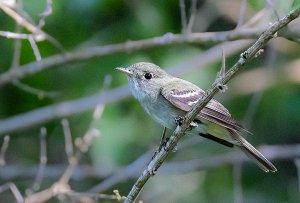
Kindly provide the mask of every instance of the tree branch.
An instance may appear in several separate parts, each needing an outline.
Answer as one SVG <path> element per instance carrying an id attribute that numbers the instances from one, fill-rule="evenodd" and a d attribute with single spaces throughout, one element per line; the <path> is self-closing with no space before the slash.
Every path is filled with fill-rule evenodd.
<path id="1" fill-rule="evenodd" d="M 77 181 L 81 181 L 89 178 L 93 179 L 97 178 L 102 180 L 99 184 L 88 190 L 90 192 L 102 192 L 121 182 L 123 182 L 129 179 L 138 178 L 138 174 L 144 167 L 145 163 L 151 158 L 153 151 L 151 150 L 142 155 L 127 166 L 115 171 L 110 174 L 104 173 L 94 168 L 93 166 L 81 164 L 73 172 L 71 179 Z M 237 151 L 220 154 L 216 154 L 208 157 L 202 157 L 198 159 L 179 161 L 175 161 L 167 162 L 160 168 L 159 173 L 161 175 L 171 175 L 191 173 L 198 171 L 209 170 L 219 168 L 228 165 L 232 165 L 239 162 L 244 163 L 252 162 L 245 156 Z M 291 145 L 264 145 L 258 148 L 270 161 L 285 160 L 293 160 L 300 156 L 300 144 L 295 144 Z M 19 178 L 25 178 L 30 179 L 35 177 L 38 171 L 39 165 L 32 165 L 28 166 L 13 164 L 15 165 L 9 164 L 11 165 L 2 166 L 0 176 L 1 180 L 9 180 Z M 65 164 L 54 164 L 52 165 L 48 165 L 44 172 L 45 173 L 44 178 L 55 179 L 60 177 L 65 168 Z M 185 149 L 187 148 L 184 147 L 178 151 Z M 188 145 L 189 149 L 190 145 Z"/>
<path id="2" fill-rule="evenodd" d="M 254 39 L 258 37 L 262 31 L 262 29 L 254 28 L 242 28 L 237 30 L 218 32 L 195 33 L 187 34 L 176 34 L 168 33 L 162 36 L 143 40 L 135 41 L 130 41 L 123 43 L 113 45 L 99 46 L 88 48 L 84 50 L 76 51 L 69 53 L 58 54 L 44 59 L 21 66 L 15 69 L 11 69 L 4 73 L 0 74 L 0 86 L 11 82 L 17 79 L 21 79 L 39 72 L 53 67 L 73 62 L 87 60 L 92 58 L 114 54 L 119 53 L 130 53 L 150 48 L 156 47 L 160 47 L 175 44 L 184 44 L 182 43 L 193 44 L 214 43 L 244 39 Z"/>
<path id="3" fill-rule="evenodd" d="M 216 85 L 209 89 L 206 93 L 202 100 L 198 101 L 191 110 L 186 115 L 184 121 L 181 126 L 177 126 L 173 134 L 170 138 L 166 145 L 165 150 L 161 150 L 148 165 L 147 169 L 145 169 L 136 182 L 129 193 L 124 203 L 131 203 L 135 200 L 142 189 L 151 176 L 153 176 L 158 169 L 162 164 L 175 146 L 189 128 L 191 123 L 197 115 L 214 96 L 218 92 L 218 88 Z M 256 53 L 266 45 L 269 40 L 273 38 L 277 31 L 285 26 L 300 15 L 300 8 L 292 11 L 286 16 L 280 20 L 271 25 L 268 29 L 264 31 L 256 42 L 244 52 L 240 56 L 240 58 L 234 65 L 226 74 L 226 77 L 222 81 L 224 85 L 228 83 L 230 79 L 234 77 L 239 70 L 245 65 L 245 63 L 255 56 Z"/>

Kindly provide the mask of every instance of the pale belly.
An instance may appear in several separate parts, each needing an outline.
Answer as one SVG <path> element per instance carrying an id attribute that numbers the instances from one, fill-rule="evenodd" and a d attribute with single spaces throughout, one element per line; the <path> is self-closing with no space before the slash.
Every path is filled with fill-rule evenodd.
<path id="1" fill-rule="evenodd" d="M 156 122 L 165 127 L 169 129 L 174 130 L 176 126 L 176 124 L 175 120 L 180 116 L 183 116 L 187 113 L 175 107 L 171 106 L 171 105 L 168 101 L 163 98 L 164 99 L 159 101 L 165 101 L 163 102 L 157 103 L 156 101 L 148 105 L 142 105 L 145 110 Z M 195 134 L 199 135 L 199 133 L 203 133 L 206 134 L 207 132 L 207 126 L 204 124 L 199 123 L 197 127 L 192 130 L 187 132 L 187 134 Z"/>
<path id="2" fill-rule="evenodd" d="M 179 109 L 177 110 L 171 107 L 171 106 L 168 102 L 167 104 L 168 101 L 157 103 L 156 101 L 152 103 L 147 105 L 142 105 L 145 110 L 156 122 L 169 129 L 175 129 L 176 125 L 175 120 L 178 116 L 180 116 L 184 115 L 184 112 L 180 111 Z"/>

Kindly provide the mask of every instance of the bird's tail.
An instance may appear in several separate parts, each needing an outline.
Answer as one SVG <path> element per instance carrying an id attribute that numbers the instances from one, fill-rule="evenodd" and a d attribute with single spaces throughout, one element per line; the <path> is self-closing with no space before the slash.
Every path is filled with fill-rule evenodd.
<path id="1" fill-rule="evenodd" d="M 255 162 L 263 171 L 268 172 L 276 172 L 277 170 L 275 166 L 268 160 L 256 149 L 248 142 L 241 136 L 236 132 L 231 130 L 230 131 L 233 137 L 239 144 L 235 145 L 238 147 L 251 159 L 255 161 Z"/>

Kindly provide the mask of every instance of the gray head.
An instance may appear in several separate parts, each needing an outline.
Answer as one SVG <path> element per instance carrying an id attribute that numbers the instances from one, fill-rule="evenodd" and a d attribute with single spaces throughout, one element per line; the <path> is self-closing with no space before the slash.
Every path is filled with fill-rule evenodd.
<path id="1" fill-rule="evenodd" d="M 154 64 L 146 62 L 139 62 L 127 67 L 121 67 L 115 68 L 119 71 L 125 73 L 128 77 L 128 81 L 130 89 L 132 93 L 138 100 L 142 100 L 146 97 L 156 98 L 157 94 L 159 94 L 161 88 L 167 81 L 167 80 L 170 76 L 163 70 L 158 66 Z"/>

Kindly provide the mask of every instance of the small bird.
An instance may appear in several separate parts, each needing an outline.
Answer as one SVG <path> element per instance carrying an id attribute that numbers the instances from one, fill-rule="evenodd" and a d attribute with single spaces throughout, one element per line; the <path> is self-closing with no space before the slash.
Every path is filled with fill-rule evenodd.
<path id="1" fill-rule="evenodd" d="M 140 62 L 127 67 L 118 67 L 117 70 L 127 75 L 129 87 L 132 94 L 140 103 L 144 109 L 156 122 L 169 129 L 174 130 L 176 127 L 176 119 L 177 119 L 185 115 L 199 99 L 203 98 L 205 92 L 197 86 L 189 82 L 179 78 L 173 77 L 156 65 L 152 63 L 144 62 Z M 243 132 L 249 132 L 235 121 L 227 109 L 220 103 L 213 99 L 201 110 L 193 122 L 195 127 L 186 134 L 200 135 L 228 147 L 233 147 L 235 146 L 243 151 L 249 158 L 253 159 L 262 170 L 266 172 L 275 172 L 277 171 L 276 167 L 248 142 L 240 135 Z"/>

